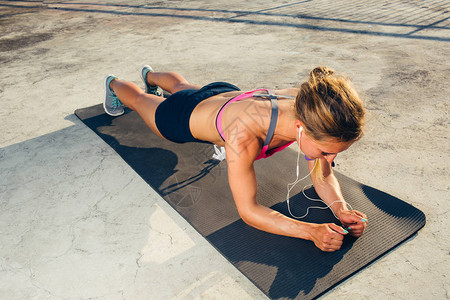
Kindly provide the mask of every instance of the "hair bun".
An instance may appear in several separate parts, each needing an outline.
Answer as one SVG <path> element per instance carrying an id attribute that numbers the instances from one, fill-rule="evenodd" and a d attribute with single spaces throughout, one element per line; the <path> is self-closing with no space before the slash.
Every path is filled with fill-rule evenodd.
<path id="1" fill-rule="evenodd" d="M 310 80 L 308 81 L 312 82 L 319 81 L 325 78 L 334 74 L 334 70 L 331 69 L 326 67 L 317 67 L 313 69 L 310 74 Z"/>

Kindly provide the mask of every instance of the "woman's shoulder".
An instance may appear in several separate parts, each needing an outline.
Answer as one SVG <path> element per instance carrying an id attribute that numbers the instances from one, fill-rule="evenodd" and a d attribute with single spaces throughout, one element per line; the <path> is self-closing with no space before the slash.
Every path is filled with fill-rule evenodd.
<path id="1" fill-rule="evenodd" d="M 284 89 L 280 89 L 274 90 L 274 93 L 277 95 L 281 95 L 296 96 L 298 93 L 300 89 L 298 88 L 288 88 Z"/>

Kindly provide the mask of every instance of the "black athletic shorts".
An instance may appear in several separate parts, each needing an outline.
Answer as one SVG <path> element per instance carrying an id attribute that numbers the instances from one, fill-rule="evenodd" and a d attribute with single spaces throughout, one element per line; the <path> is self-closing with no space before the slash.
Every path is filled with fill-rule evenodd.
<path id="1" fill-rule="evenodd" d="M 176 143 L 197 142 L 206 142 L 194 138 L 190 130 L 189 123 L 190 117 L 195 107 L 202 101 L 213 96 L 223 93 L 233 91 L 240 91 L 240 89 L 234 85 L 224 82 L 215 82 L 205 86 L 198 90 L 194 89 L 188 89 L 179 91 L 171 95 L 158 106 L 155 113 L 155 122 L 159 131 L 166 139 Z"/>

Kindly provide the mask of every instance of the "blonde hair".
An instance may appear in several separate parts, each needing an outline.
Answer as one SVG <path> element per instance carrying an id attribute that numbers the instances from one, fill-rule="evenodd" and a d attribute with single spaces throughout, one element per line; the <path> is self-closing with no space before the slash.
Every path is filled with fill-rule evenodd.
<path id="1" fill-rule="evenodd" d="M 345 142 L 356 141 L 362 137 L 365 120 L 365 112 L 363 104 L 358 95 L 350 80 L 343 76 L 335 75 L 333 70 L 326 67 L 317 67 L 311 71 L 309 80 L 301 85 L 295 101 L 295 110 L 296 118 L 302 122 L 305 134 L 317 141 L 330 141 Z M 313 174 L 317 178 L 322 178 L 320 162 L 318 162 Z"/>

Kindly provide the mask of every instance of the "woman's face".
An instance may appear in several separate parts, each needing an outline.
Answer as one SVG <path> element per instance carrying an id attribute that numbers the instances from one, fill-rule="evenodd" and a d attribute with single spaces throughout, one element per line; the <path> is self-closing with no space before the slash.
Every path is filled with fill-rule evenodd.
<path id="1" fill-rule="evenodd" d="M 311 138 L 302 131 L 300 139 L 300 144 L 301 150 L 308 158 L 312 159 L 316 159 L 325 158 L 330 164 L 334 160 L 338 153 L 344 151 L 350 147 L 353 143 L 353 141 L 349 142 L 331 141 L 317 141 Z"/>

